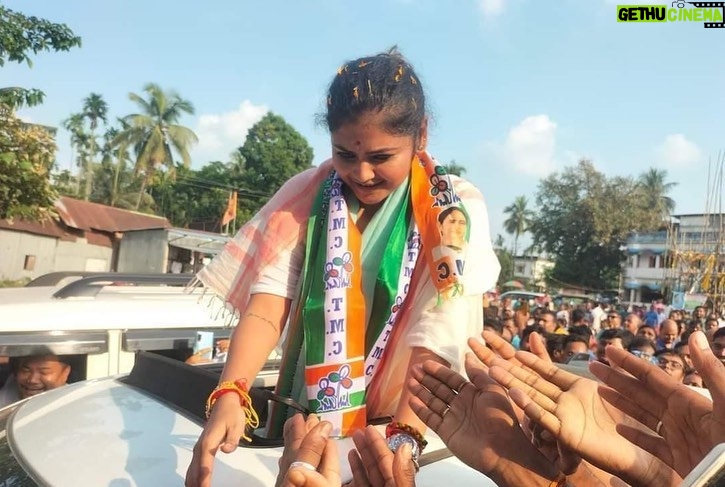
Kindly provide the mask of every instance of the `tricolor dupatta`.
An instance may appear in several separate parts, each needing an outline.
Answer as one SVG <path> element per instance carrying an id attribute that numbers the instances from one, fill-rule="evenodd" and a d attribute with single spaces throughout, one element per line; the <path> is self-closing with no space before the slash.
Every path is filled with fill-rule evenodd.
<path id="1" fill-rule="evenodd" d="M 365 404 L 367 386 L 373 380 L 400 312 L 405 304 L 412 276 L 422 250 L 433 283 L 442 300 L 462 293 L 461 279 L 465 265 L 465 254 L 470 222 L 445 170 L 425 153 L 420 153 L 411 163 L 410 193 L 400 209 L 379 268 L 374 295 L 366 300 L 372 307 L 369 323 L 365 323 L 366 301 L 362 288 L 362 237 L 349 213 L 344 194 L 344 183 L 333 170 L 322 186 L 313 205 L 308 226 L 300 300 L 290 325 L 288 343 L 284 354 L 278 393 L 289 396 L 303 341 L 305 353 L 305 382 L 309 409 L 333 424 L 332 436 L 348 436 L 354 431 L 365 427 L 367 419 Z M 461 238 L 466 242 L 447 243 L 445 226 L 455 209 L 465 216 Z M 271 431 L 278 431 L 283 417 L 271 420 Z"/>

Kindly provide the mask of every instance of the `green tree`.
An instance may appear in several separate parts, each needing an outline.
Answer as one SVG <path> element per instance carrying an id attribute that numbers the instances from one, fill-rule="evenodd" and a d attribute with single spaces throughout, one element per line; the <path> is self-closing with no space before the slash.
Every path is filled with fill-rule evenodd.
<path id="1" fill-rule="evenodd" d="M 651 168 L 648 171 L 640 175 L 638 179 L 639 187 L 644 206 L 651 208 L 652 211 L 663 219 L 668 217 L 674 211 L 675 205 L 675 201 L 667 195 L 677 184 L 676 182 L 667 182 L 667 171 L 663 169 Z"/>
<path id="2" fill-rule="evenodd" d="M 56 147 L 52 136 L 46 128 L 24 123 L 16 117 L 10 107 L 0 104 L 0 219 L 19 217 L 27 219 L 42 220 L 53 214 L 53 205 L 57 195 L 51 186 L 49 175 L 53 166 Z"/>
<path id="3" fill-rule="evenodd" d="M 620 248 L 626 241 L 627 235 L 634 229 L 648 231 L 659 227 L 660 218 L 646 207 L 639 196 L 637 183 L 632 178 L 616 176 L 608 177 L 596 170 L 591 161 L 582 160 L 576 166 L 566 168 L 560 173 L 555 173 L 540 182 L 536 198 L 538 211 L 533 217 L 529 228 L 533 236 L 534 245 L 553 256 L 556 264 L 551 273 L 553 282 L 577 285 L 597 290 L 617 288 L 620 265 L 625 253 Z"/>
<path id="4" fill-rule="evenodd" d="M 529 201 L 523 196 L 517 196 L 512 204 L 504 208 L 504 214 L 509 216 L 504 222 L 504 228 L 506 232 L 514 236 L 513 254 L 514 258 L 517 254 L 518 240 L 521 234 L 525 233 L 528 229 L 533 213 L 527 206 Z"/>
<path id="5" fill-rule="evenodd" d="M 0 68 L 9 62 L 25 63 L 32 68 L 31 54 L 36 54 L 43 51 L 66 51 L 81 45 L 81 39 L 72 32 L 66 25 L 53 23 L 47 20 L 27 16 L 0 5 Z M 32 106 L 42 103 L 44 95 L 41 90 L 16 87 L 0 88 L 0 103 L 14 109 L 22 105 Z"/>
<path id="6" fill-rule="evenodd" d="M 89 135 L 85 129 L 83 113 L 76 113 L 70 115 L 67 119 L 62 122 L 62 126 L 70 133 L 71 153 L 71 163 L 79 167 L 79 175 L 74 178 L 75 184 L 75 195 L 78 196 L 81 192 L 81 181 L 83 178 L 83 170 L 87 167 L 88 149 Z"/>
<path id="7" fill-rule="evenodd" d="M 89 200 L 92 190 L 95 157 L 98 151 L 95 132 L 98 127 L 99 120 L 105 124 L 107 120 L 107 116 L 108 108 L 107 104 L 101 95 L 96 93 L 92 93 L 83 100 L 83 109 L 82 114 L 83 118 L 88 120 L 90 130 L 89 135 L 88 157 L 82 171 L 85 177 L 85 182 L 83 196 L 85 200 Z"/>
<path id="8" fill-rule="evenodd" d="M 455 160 L 451 160 L 450 164 L 444 165 L 444 166 L 448 174 L 452 174 L 460 177 L 466 172 L 466 168 L 463 166 L 458 164 Z"/>
<path id="9" fill-rule="evenodd" d="M 171 221 L 174 226 L 211 231 L 221 231 L 220 221 L 226 207 L 230 193 L 234 188 L 229 186 L 230 172 L 228 165 L 218 161 L 214 161 L 205 165 L 199 170 L 193 170 L 177 165 L 176 177 L 172 180 L 161 175 L 154 183 L 152 190 L 158 208 L 158 212 Z"/>
<path id="10" fill-rule="evenodd" d="M 137 207 L 139 207 L 147 185 L 152 179 L 156 171 L 164 167 L 173 174 L 175 167 L 173 151 L 181 158 L 183 166 L 188 167 L 191 161 L 189 151 L 198 140 L 196 134 L 190 129 L 178 123 L 183 114 L 194 115 L 194 109 L 191 102 L 182 98 L 176 92 L 165 92 L 157 84 L 149 83 L 144 88 L 147 99 L 135 93 L 130 93 L 129 97 L 140 109 L 140 113 L 130 114 L 123 118 L 124 126 L 115 143 L 133 148 L 136 155 L 134 173 L 143 175 L 141 187 L 138 194 Z"/>
<path id="11" fill-rule="evenodd" d="M 240 197 L 245 200 L 244 210 L 239 214 L 242 222 L 250 217 L 267 202 L 272 195 L 292 176 L 310 167 L 313 159 L 313 151 L 306 139 L 280 116 L 272 113 L 268 113 L 250 129 L 243 146 L 237 149 L 231 159 L 232 181 L 239 189 Z"/>
<path id="12" fill-rule="evenodd" d="M 514 268 L 513 257 L 510 251 L 502 246 L 500 247 L 495 247 L 494 252 L 498 259 L 501 268 L 497 282 L 497 286 L 501 287 L 503 283 L 509 280 L 513 274 Z"/>
<path id="13" fill-rule="evenodd" d="M 125 209 L 135 209 L 138 191 L 141 183 L 140 179 L 135 177 L 132 171 L 128 148 L 123 145 L 115 145 L 114 142 L 120 132 L 117 127 L 109 127 L 103 135 L 103 143 L 101 147 L 101 163 L 94 168 L 94 183 L 91 201 Z M 138 209 L 145 212 L 152 211 L 154 202 L 150 196 L 146 195 Z"/>

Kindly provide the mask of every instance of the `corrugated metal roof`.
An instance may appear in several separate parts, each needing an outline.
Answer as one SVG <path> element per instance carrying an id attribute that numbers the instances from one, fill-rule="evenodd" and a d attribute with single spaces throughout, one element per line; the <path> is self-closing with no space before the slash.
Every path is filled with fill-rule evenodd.
<path id="1" fill-rule="evenodd" d="M 109 233 L 154 229 L 171 228 L 170 224 L 166 218 L 140 213 L 62 196 L 56 203 L 57 212 L 62 220 L 67 226 L 86 231 L 96 230 Z"/>
<path id="2" fill-rule="evenodd" d="M 43 222 L 36 222 L 18 219 L 11 220 L 0 220 L 0 229 L 4 229 L 57 238 L 68 241 L 75 241 L 75 236 L 66 232 L 60 223 L 54 219 L 50 219 Z"/>
<path id="3" fill-rule="evenodd" d="M 216 254 L 220 253 L 225 245 L 231 238 L 230 236 L 218 234 L 197 230 L 177 228 L 173 228 L 167 233 L 167 238 L 169 245 L 194 251 L 210 254 Z"/>

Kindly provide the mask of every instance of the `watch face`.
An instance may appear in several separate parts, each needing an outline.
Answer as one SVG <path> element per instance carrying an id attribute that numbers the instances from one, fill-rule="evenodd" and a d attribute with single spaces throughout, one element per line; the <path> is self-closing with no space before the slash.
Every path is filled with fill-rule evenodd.
<path id="1" fill-rule="evenodd" d="M 420 449 L 418 444 L 416 440 L 409 435 L 400 433 L 392 435 L 387 441 L 388 446 L 394 453 L 398 448 L 407 443 L 411 446 L 412 456 L 413 459 L 417 459 L 420 453 Z"/>

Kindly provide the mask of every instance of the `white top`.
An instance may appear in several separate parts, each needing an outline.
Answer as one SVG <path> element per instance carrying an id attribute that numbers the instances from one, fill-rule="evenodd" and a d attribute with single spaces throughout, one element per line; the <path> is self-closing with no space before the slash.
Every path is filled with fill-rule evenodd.
<path id="1" fill-rule="evenodd" d="M 482 294 L 465 295 L 466 289 L 466 278 L 475 279 L 483 284 L 474 287 L 489 289 L 494 287 L 500 271 L 500 266 L 491 243 L 486 205 L 482 200 L 464 200 L 464 204 L 472 222 L 463 280 L 464 297 L 448 300 L 438 307 L 438 295 L 430 276 L 426 277 L 423 285 L 414 296 L 409 296 L 414 313 L 410 330 L 406 337 L 406 344 L 410 347 L 424 347 L 450 363 L 454 370 L 461 371 L 465 352 L 467 348 L 467 339 L 472 336 L 478 337 L 482 330 L 483 317 Z M 284 297 L 291 300 L 295 298 L 304 260 L 304 244 L 302 243 L 292 251 L 285 252 L 276 264 L 268 266 L 263 270 L 261 279 L 251 287 L 251 294 L 266 293 Z"/>

